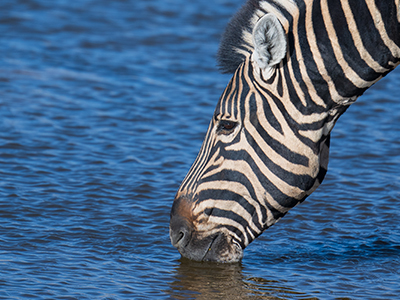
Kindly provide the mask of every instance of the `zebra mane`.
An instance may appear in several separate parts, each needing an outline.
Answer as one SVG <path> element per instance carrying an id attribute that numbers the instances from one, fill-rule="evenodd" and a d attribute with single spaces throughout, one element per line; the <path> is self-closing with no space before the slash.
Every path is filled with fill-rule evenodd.
<path id="1" fill-rule="evenodd" d="M 237 68 L 245 59 L 248 56 L 253 52 L 253 44 L 251 38 L 252 31 L 254 26 L 254 17 L 257 11 L 260 7 L 259 3 L 263 0 L 248 0 L 236 14 L 232 18 L 229 22 L 221 39 L 221 41 L 217 55 L 218 66 L 223 73 L 234 73 Z"/>

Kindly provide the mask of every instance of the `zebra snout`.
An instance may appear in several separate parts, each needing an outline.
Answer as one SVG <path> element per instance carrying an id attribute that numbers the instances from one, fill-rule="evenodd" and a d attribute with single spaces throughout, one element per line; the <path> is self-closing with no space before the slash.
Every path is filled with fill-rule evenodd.
<path id="1" fill-rule="evenodd" d="M 171 218 L 170 225 L 170 237 L 172 245 L 177 248 L 184 248 L 189 242 L 191 238 L 192 229 L 191 227 L 185 219 L 179 216 L 174 216 Z"/>
<path id="2" fill-rule="evenodd" d="M 172 245 L 177 248 L 181 255 L 186 258 L 196 261 L 234 262 L 239 261 L 243 254 L 243 250 L 239 243 L 235 242 L 231 234 L 222 224 L 218 223 L 208 222 L 206 217 L 202 219 L 203 213 L 199 214 L 201 218 L 195 218 L 192 209 L 191 200 L 186 197 L 176 197 L 171 210 L 170 219 L 170 237 Z"/>

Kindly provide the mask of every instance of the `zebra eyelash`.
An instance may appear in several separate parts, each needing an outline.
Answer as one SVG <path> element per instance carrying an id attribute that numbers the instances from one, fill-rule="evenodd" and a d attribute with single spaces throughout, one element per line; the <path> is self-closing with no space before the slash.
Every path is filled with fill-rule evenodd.
<path id="1" fill-rule="evenodd" d="M 217 133 L 220 134 L 228 135 L 232 133 L 236 127 L 238 123 L 233 121 L 227 120 L 220 120 L 217 129 Z"/>

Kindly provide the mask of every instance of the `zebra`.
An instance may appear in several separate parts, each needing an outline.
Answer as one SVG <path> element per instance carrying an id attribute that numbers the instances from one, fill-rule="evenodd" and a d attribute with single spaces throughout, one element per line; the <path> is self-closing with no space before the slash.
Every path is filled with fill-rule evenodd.
<path id="1" fill-rule="evenodd" d="M 327 171 L 331 130 L 338 119 L 346 110 L 367 89 L 395 68 L 400 62 L 400 0 L 248 0 L 229 22 L 222 37 L 217 57 L 222 72 L 234 74 L 219 100 L 198 156 L 180 186 L 172 206 L 170 217 L 170 239 L 183 257 L 198 261 L 236 262 L 242 259 L 244 249 L 263 232 L 278 221 L 292 208 L 302 202 L 321 184 Z"/>

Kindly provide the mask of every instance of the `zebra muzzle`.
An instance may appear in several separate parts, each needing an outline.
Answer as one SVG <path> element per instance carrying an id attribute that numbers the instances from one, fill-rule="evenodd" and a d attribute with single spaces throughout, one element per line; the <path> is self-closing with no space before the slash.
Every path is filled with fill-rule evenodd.
<path id="1" fill-rule="evenodd" d="M 179 249 L 181 248 L 185 248 L 189 243 L 190 242 L 193 229 L 192 226 L 190 226 L 188 221 L 183 218 L 179 216 L 173 216 L 172 218 L 171 216 L 170 227 L 170 236 L 171 242 L 173 246 Z"/>
<path id="2" fill-rule="evenodd" d="M 215 232 L 211 234 L 207 234 L 203 232 L 197 232 L 191 224 L 184 218 L 178 215 L 179 216 L 171 216 L 170 227 L 170 236 L 172 245 L 178 249 L 182 256 L 192 260 L 199 261 L 231 262 L 238 262 L 242 257 L 243 253 L 243 249 L 235 244 L 230 236 L 227 235 L 223 232 Z"/>

